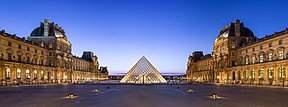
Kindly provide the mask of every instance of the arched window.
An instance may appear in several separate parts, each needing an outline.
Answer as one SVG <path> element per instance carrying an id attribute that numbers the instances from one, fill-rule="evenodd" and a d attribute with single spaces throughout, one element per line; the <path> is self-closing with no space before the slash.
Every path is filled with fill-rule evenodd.
<path id="1" fill-rule="evenodd" d="M 259 62 L 261 62 L 259 63 L 264 62 L 264 57 L 262 53 L 259 57 Z"/>
<path id="2" fill-rule="evenodd" d="M 252 63 L 253 65 L 256 61 L 256 58 L 254 54 L 252 57 Z"/>
<path id="3" fill-rule="evenodd" d="M 245 72 L 245 78 L 248 78 L 248 74 L 249 74 L 247 69 Z"/>
<path id="4" fill-rule="evenodd" d="M 37 71 L 35 69 L 34 73 L 33 77 L 34 75 L 34 79 L 37 79 Z"/>
<path id="5" fill-rule="evenodd" d="M 44 71 L 41 71 L 41 79 L 45 78 L 44 77 Z"/>
<path id="6" fill-rule="evenodd" d="M 259 78 L 262 79 L 264 78 L 264 69 L 262 68 L 260 68 L 259 73 Z"/>
<path id="7" fill-rule="evenodd" d="M 273 68 L 271 67 L 269 68 L 268 69 L 268 75 L 270 79 L 273 77 Z"/>
<path id="8" fill-rule="evenodd" d="M 11 75 L 11 71 L 10 68 L 7 67 L 6 70 L 6 79 L 10 79 Z"/>
<path id="9" fill-rule="evenodd" d="M 274 54 L 270 53 L 268 55 L 268 61 L 272 61 L 273 59 L 273 55 Z"/>
<path id="10" fill-rule="evenodd" d="M 245 63 L 246 65 L 249 64 L 249 59 L 248 55 L 245 59 Z"/>
<path id="11" fill-rule="evenodd" d="M 29 79 L 30 79 L 30 70 L 27 69 L 26 72 L 26 78 Z"/>
<path id="12" fill-rule="evenodd" d="M 282 60 L 283 58 L 284 60 L 284 55 L 283 51 L 279 51 L 278 54 L 278 59 Z"/>
<path id="13" fill-rule="evenodd" d="M 255 71 L 256 70 L 252 69 L 251 76 L 253 78 L 255 78 Z"/>
<path id="14" fill-rule="evenodd" d="M 18 80 L 19 79 L 21 78 L 21 70 L 18 68 L 16 72 L 17 72 L 16 76 Z"/>
<path id="15" fill-rule="evenodd" d="M 280 67 L 279 70 L 279 78 L 284 78 L 285 77 L 284 74 L 285 76 L 284 71 L 284 67 Z"/>

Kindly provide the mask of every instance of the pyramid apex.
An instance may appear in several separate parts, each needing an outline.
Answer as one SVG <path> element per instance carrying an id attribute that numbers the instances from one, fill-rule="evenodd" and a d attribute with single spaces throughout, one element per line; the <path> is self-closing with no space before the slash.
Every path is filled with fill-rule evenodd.
<path id="1" fill-rule="evenodd" d="M 125 83 L 130 83 L 143 84 L 160 83 L 167 83 L 167 82 L 156 69 L 143 55 L 141 58 L 128 72 L 121 80 L 120 82 Z"/>

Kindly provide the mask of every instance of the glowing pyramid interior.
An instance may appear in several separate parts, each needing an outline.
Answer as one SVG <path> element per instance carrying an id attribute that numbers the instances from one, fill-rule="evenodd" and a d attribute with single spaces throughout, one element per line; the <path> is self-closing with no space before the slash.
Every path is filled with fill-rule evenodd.
<path id="1" fill-rule="evenodd" d="M 145 84 L 158 83 L 167 83 L 167 82 L 156 69 L 144 56 L 129 70 L 129 71 L 120 82 L 125 83 Z"/>

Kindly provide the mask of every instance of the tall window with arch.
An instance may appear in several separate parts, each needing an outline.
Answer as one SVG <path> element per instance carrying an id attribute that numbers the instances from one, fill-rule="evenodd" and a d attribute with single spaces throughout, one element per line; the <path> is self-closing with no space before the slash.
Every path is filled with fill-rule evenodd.
<path id="1" fill-rule="evenodd" d="M 249 63 L 249 59 L 248 55 L 245 59 L 245 64 L 248 65 Z"/>
<path id="2" fill-rule="evenodd" d="M 274 54 L 270 53 L 268 55 L 268 60 L 271 61 L 273 60 L 273 55 Z"/>
<path id="3" fill-rule="evenodd" d="M 247 69 L 245 72 L 245 78 L 248 78 L 249 74 L 248 76 L 249 72 Z"/>
<path id="4" fill-rule="evenodd" d="M 273 68 L 271 67 L 269 68 L 268 69 L 268 75 L 271 80 L 273 76 Z"/>
<path id="5" fill-rule="evenodd" d="M 256 70 L 252 69 L 251 76 L 254 80 L 255 77 L 255 71 Z"/>
<path id="6" fill-rule="evenodd" d="M 259 79 L 263 79 L 264 77 L 264 69 L 262 68 L 260 68 L 259 73 Z"/>
<path id="7" fill-rule="evenodd" d="M 26 79 L 30 79 L 30 70 L 27 69 L 26 72 Z"/>
<path id="8" fill-rule="evenodd" d="M 259 57 L 259 61 L 260 63 L 264 62 L 264 57 L 262 53 Z"/>
<path id="9" fill-rule="evenodd" d="M 44 71 L 41 71 L 41 78 L 43 81 L 44 77 Z"/>
<path id="10" fill-rule="evenodd" d="M 279 51 L 278 54 L 278 59 L 282 60 L 283 58 L 284 60 L 284 52 L 283 51 Z"/>
<path id="11" fill-rule="evenodd" d="M 38 71 L 34 70 L 34 76 L 33 74 L 34 79 L 37 79 L 37 72 Z"/>
<path id="12" fill-rule="evenodd" d="M 255 64 L 256 59 L 255 55 L 253 55 L 252 60 L 252 64 Z"/>
<path id="13" fill-rule="evenodd" d="M 7 67 L 6 70 L 6 79 L 10 79 L 11 75 L 11 69 Z"/>
<path id="14" fill-rule="evenodd" d="M 16 72 L 17 72 L 16 75 L 17 79 L 20 79 L 21 77 L 21 70 L 18 68 Z"/>
<path id="15" fill-rule="evenodd" d="M 285 76 L 284 71 L 284 67 L 282 66 L 280 67 L 279 68 L 279 78 L 282 79 L 285 77 L 284 74 Z"/>

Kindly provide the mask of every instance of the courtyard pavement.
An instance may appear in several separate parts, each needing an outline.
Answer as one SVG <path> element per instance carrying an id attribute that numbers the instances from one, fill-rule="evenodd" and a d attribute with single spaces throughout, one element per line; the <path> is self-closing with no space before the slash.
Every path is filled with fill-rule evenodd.
<path id="1" fill-rule="evenodd" d="M 62 84 L 60 85 L 51 85 L 8 87 L 0 87 L 0 106 L 3 107 L 288 107 L 288 88 L 259 87 L 253 87 L 221 85 L 188 84 L 174 85 L 116 85 L 102 84 L 76 85 Z M 215 99 L 211 98 L 212 93 L 218 93 L 219 98 Z M 67 98 L 69 93 L 75 94 L 76 98 Z M 91 92 L 96 89 L 100 90 L 100 92 Z M 190 93 L 186 91 L 190 89 Z"/>

